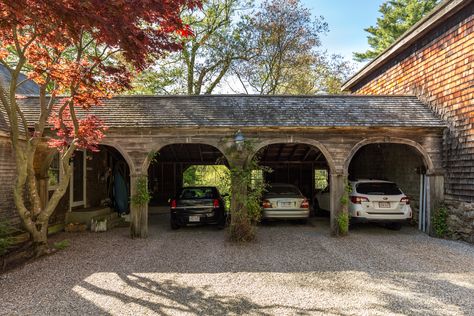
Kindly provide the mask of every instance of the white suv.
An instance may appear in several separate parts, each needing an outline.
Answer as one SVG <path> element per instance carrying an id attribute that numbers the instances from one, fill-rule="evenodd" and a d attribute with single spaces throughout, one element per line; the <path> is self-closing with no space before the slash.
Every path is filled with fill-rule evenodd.
<path id="1" fill-rule="evenodd" d="M 395 226 L 399 226 L 398 222 L 409 220 L 412 216 L 412 211 L 409 198 L 401 191 L 395 183 L 381 180 L 357 180 L 350 183 L 352 190 L 349 197 L 349 211 L 350 215 L 353 220 L 370 221 L 379 221 L 390 222 Z"/>

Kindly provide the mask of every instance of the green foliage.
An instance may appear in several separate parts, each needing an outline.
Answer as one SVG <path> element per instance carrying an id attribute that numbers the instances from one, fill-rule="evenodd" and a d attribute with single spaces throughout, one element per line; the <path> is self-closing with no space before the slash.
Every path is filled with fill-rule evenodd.
<path id="1" fill-rule="evenodd" d="M 135 194 L 131 197 L 131 200 L 132 204 L 139 206 L 143 206 L 148 204 L 151 198 L 151 196 L 148 190 L 148 181 L 146 176 L 140 176 L 136 181 L 136 190 Z"/>
<path id="2" fill-rule="evenodd" d="M 263 172 L 270 172 L 270 169 L 259 165 L 259 157 L 255 154 L 251 160 L 245 160 L 248 156 L 253 154 L 253 143 L 247 140 L 239 147 L 236 145 L 228 146 L 225 153 L 229 161 L 231 178 L 233 189 L 231 212 L 230 239 L 234 241 L 249 241 L 255 238 L 255 226 L 261 219 L 261 200 L 267 186 L 263 178 Z M 223 141 L 228 144 L 233 139 L 227 139 Z"/>
<path id="3" fill-rule="evenodd" d="M 253 54 L 249 58 L 241 60 L 234 70 L 247 92 L 247 87 L 261 94 L 306 94 L 314 92 L 314 85 L 315 79 L 313 69 L 314 65 L 318 63 L 319 56 L 315 49 L 320 46 L 320 35 L 328 31 L 328 26 L 322 17 L 313 17 L 309 9 L 304 7 L 299 0 L 271 0 L 263 1 L 258 9 L 245 19 L 242 37 L 246 38 Z"/>
<path id="4" fill-rule="evenodd" d="M 349 200 L 349 196 L 352 191 L 352 187 L 351 186 L 347 181 L 347 179 L 346 178 L 345 183 L 346 183 L 344 189 L 344 193 L 342 197 L 340 199 L 340 203 L 344 206 L 342 207 L 347 207 Z"/>
<path id="5" fill-rule="evenodd" d="M 342 236 L 347 235 L 349 228 L 349 214 L 346 212 L 342 212 L 338 215 L 337 219 L 338 227 L 338 234 Z"/>
<path id="6" fill-rule="evenodd" d="M 205 186 L 216 186 L 221 194 L 230 194 L 230 181 L 230 170 L 224 165 L 192 165 L 185 170 L 183 174 L 183 185 L 186 186 L 202 185 Z"/>
<path id="7" fill-rule="evenodd" d="M 352 191 L 352 188 L 347 179 L 345 179 L 344 184 L 345 182 L 344 191 L 344 192 L 340 199 L 340 202 L 342 206 L 342 210 L 340 212 L 337 217 L 338 229 L 338 235 L 342 236 L 347 235 L 349 228 L 349 214 L 348 210 L 349 196 Z"/>
<path id="8" fill-rule="evenodd" d="M 157 156 L 160 154 L 158 153 L 160 152 L 154 151 L 153 150 L 149 152 L 147 156 L 150 164 L 155 163 L 157 163 Z"/>
<path id="9" fill-rule="evenodd" d="M 69 247 L 70 245 L 70 241 L 67 239 L 61 241 L 53 243 L 53 247 L 58 250 L 63 250 Z"/>
<path id="10" fill-rule="evenodd" d="M 328 185 L 328 171 L 324 169 L 319 169 L 315 170 L 315 189 L 322 190 L 326 189 Z"/>
<path id="11" fill-rule="evenodd" d="M 14 231 L 14 230 L 8 222 L 4 221 L 0 222 L 0 256 L 6 253 L 8 250 L 12 245 L 14 240 L 11 236 L 11 235 Z"/>
<path id="12" fill-rule="evenodd" d="M 245 10 L 249 7 L 251 1 L 243 0 L 206 0 L 202 2 L 202 8 L 184 9 L 181 14 L 181 20 L 193 30 L 194 36 L 180 39 L 183 46 L 181 51 L 169 54 L 164 59 L 159 61 L 151 68 L 141 74 L 133 84 L 134 88 L 130 93 L 159 94 L 211 94 L 220 83 L 222 79 L 232 67 L 235 61 L 247 57 L 248 51 L 246 47 L 246 41 L 241 36 L 241 25 L 239 21 Z"/>
<path id="13" fill-rule="evenodd" d="M 447 222 L 448 214 L 448 210 L 446 206 L 445 205 L 441 205 L 435 212 L 432 219 L 433 223 L 433 227 L 436 235 L 438 237 L 445 237 L 449 232 L 449 230 Z"/>
<path id="14" fill-rule="evenodd" d="M 406 31 L 434 8 L 441 0 L 390 0 L 385 2 L 379 7 L 379 12 L 383 15 L 377 19 L 376 26 L 371 26 L 364 30 L 369 33 L 368 38 L 368 44 L 372 48 L 362 53 L 354 53 L 354 59 L 358 61 L 367 61 L 373 59 L 386 49 L 402 35 Z"/>

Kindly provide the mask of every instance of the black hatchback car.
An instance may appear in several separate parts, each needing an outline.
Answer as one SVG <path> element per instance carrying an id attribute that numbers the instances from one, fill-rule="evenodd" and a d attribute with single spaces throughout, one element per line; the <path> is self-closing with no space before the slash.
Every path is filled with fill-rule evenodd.
<path id="1" fill-rule="evenodd" d="M 216 187 L 206 186 L 194 186 L 192 187 L 185 187 L 179 190 L 175 198 L 170 201 L 170 225 L 172 229 L 177 229 L 181 226 L 200 224 L 217 224 L 219 228 L 225 228 L 226 218 L 225 204 L 223 198 Z"/>

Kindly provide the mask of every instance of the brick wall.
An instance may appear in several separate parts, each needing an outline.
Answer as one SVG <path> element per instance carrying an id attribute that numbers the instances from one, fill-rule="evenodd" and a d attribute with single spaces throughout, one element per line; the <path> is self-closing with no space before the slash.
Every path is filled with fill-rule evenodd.
<path id="1" fill-rule="evenodd" d="M 445 196 L 450 212 L 449 221 L 454 237 L 474 242 L 474 187 L 474 15 L 474 1 L 467 6 L 444 22 L 379 69 L 369 75 L 352 88 L 352 92 L 359 94 L 416 94 L 447 122 L 449 126 L 444 138 L 443 151 L 443 162 L 445 170 Z"/>
<path id="2" fill-rule="evenodd" d="M 14 182 L 16 175 L 16 168 L 11 145 L 9 138 L 0 136 L 0 183 L 3 185 L 0 185 L 0 220 L 8 220 L 14 225 L 19 225 L 20 220 L 17 214 L 13 199 L 12 188 L 12 183 Z"/>
<path id="3" fill-rule="evenodd" d="M 474 2 L 467 7 L 462 10 L 409 48 L 399 56 L 358 84 L 353 91 L 358 94 L 401 94 L 414 93 L 418 95 L 431 106 L 442 117 L 448 122 L 449 129 L 444 141 L 444 166 L 446 170 L 446 197 L 454 200 L 474 202 L 474 52 Z"/>

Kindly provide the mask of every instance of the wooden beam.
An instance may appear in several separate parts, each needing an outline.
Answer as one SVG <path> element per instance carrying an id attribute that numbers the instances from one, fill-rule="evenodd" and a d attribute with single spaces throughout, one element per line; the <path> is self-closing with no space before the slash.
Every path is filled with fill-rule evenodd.
<path id="1" fill-rule="evenodd" d="M 322 152 L 319 152 L 319 153 L 315 159 L 314 160 L 314 161 L 318 161 L 321 156 L 322 156 Z"/>
<path id="2" fill-rule="evenodd" d="M 297 150 L 299 145 L 298 144 L 294 144 L 294 147 L 287 160 L 289 161 L 292 160 Z"/>
<path id="3" fill-rule="evenodd" d="M 308 158 L 309 154 L 313 151 L 313 147 L 309 146 L 309 147 L 302 160 L 304 161 Z"/>
<path id="4" fill-rule="evenodd" d="M 204 162 L 202 151 L 201 146 L 201 144 L 198 144 L 199 155 L 202 162 Z"/>
<path id="5" fill-rule="evenodd" d="M 279 160 L 281 160 L 281 155 L 283 151 L 285 144 L 280 144 L 280 147 L 279 148 L 277 160 L 281 161 Z"/>
<path id="6" fill-rule="evenodd" d="M 176 153 L 174 149 L 174 145 L 168 145 L 169 149 L 170 148 L 173 158 L 174 161 L 177 162 L 178 162 L 178 158 Z"/>

